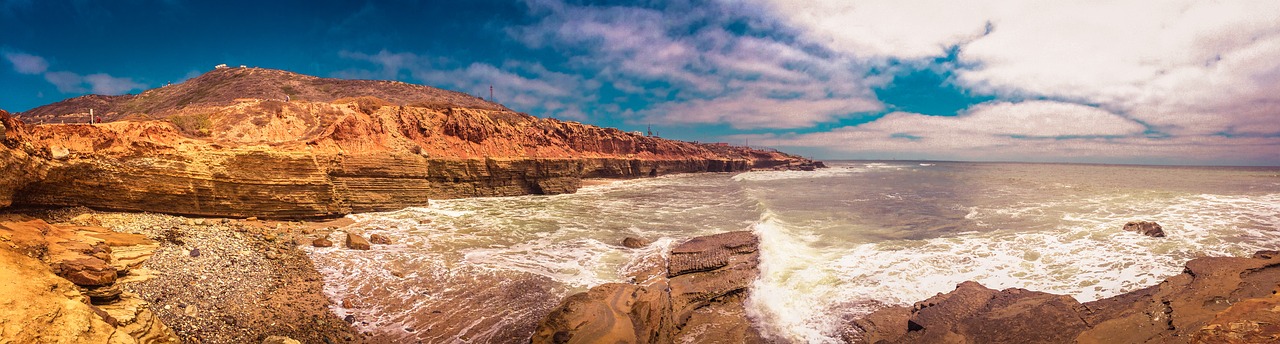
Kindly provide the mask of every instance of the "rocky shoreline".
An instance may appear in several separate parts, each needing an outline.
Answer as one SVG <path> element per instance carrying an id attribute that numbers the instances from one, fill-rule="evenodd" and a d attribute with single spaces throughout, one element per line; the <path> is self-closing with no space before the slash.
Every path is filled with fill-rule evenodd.
<path id="1" fill-rule="evenodd" d="M 137 234 L 154 242 L 156 246 L 150 257 L 139 266 L 148 272 L 146 278 L 121 286 L 124 293 L 135 294 L 174 335 L 174 340 L 186 343 L 259 343 L 273 336 L 292 338 L 304 343 L 335 343 L 360 342 L 365 337 L 328 308 L 332 303 L 323 293 L 323 279 L 300 245 L 310 245 L 314 238 L 326 236 L 346 220 L 324 223 L 288 222 L 203 218 L 187 218 L 163 214 L 98 212 L 79 207 L 54 209 L 13 209 L 8 216 L 22 216 L 57 224 L 108 228 L 116 232 Z"/>
<path id="2" fill-rule="evenodd" d="M 38 313 L 0 316 L 0 337 L 43 342 L 66 338 L 111 338 L 119 342 L 246 343 L 338 343 L 375 341 L 376 335 L 359 333 L 346 317 L 333 313 L 333 303 L 324 293 L 324 280 L 302 248 L 352 223 L 345 219 L 326 222 L 265 221 L 253 219 L 191 218 L 160 214 L 101 212 L 81 207 L 49 209 L 11 209 L 0 217 L 0 251 L 11 281 L 29 281 L 29 287 L 7 285 L 4 290 L 27 290 L 38 294 L 46 283 L 56 292 L 34 299 L 37 305 L 68 304 L 82 311 L 63 314 L 44 328 L 17 330 L 31 325 L 14 320 L 41 317 Z M 1010 342 L 1043 343 L 1090 343 L 1121 342 L 1144 343 L 1197 342 L 1267 343 L 1280 339 L 1280 252 L 1262 251 L 1249 258 L 1206 257 L 1188 261 L 1184 272 L 1157 285 L 1084 304 L 1068 296 L 1018 289 L 992 290 L 974 282 L 962 282 L 955 290 L 906 306 L 885 307 L 847 322 L 840 332 L 845 342 L 856 343 Z M 695 342 L 704 343 L 778 343 L 755 326 L 743 305 L 759 272 L 759 240 L 752 232 L 732 232 L 692 238 L 674 246 L 650 269 L 632 273 L 628 282 L 604 284 L 565 298 L 540 321 L 530 340 L 535 343 L 590 343 L 603 341 L 641 343 Z M 115 283 L 101 282 L 93 267 L 73 269 L 61 262 L 80 259 L 60 252 L 95 255 L 114 268 Z M 40 313 L 40 307 L 21 307 L 21 311 Z M 76 333 L 78 326 L 88 326 L 91 332 Z M 638 239 L 628 241 L 631 246 L 648 244 Z M 359 249 L 355 243 L 335 243 Z M 110 238 L 97 245 L 93 238 Z"/>
<path id="3" fill-rule="evenodd" d="M 1185 271 L 1154 286 L 1083 304 L 1068 296 L 1013 288 L 997 291 L 971 281 L 959 284 L 956 289 L 907 306 L 885 307 L 846 323 L 840 331 L 844 342 L 855 343 L 1272 343 L 1280 341 L 1280 251 L 1260 251 L 1250 258 L 1206 257 L 1187 261 Z M 751 232 L 733 232 L 690 239 L 672 249 L 668 268 L 653 276 L 637 278 L 638 282 L 605 284 L 565 298 L 539 325 L 533 343 L 584 343 L 607 342 L 651 343 L 684 342 L 715 343 L 763 343 L 780 341 L 761 334 L 742 309 L 758 270 L 758 239 Z"/>

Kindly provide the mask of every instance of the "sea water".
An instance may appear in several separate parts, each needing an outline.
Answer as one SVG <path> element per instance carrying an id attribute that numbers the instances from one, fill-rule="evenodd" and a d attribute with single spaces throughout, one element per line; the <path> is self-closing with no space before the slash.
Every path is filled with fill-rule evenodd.
<path id="1" fill-rule="evenodd" d="M 753 284 L 747 312 L 766 335 L 783 342 L 835 343 L 847 322 L 885 305 L 906 305 L 951 289 L 969 279 L 995 289 L 1015 287 L 1070 295 L 1084 303 L 1145 287 L 1179 273 L 1186 260 L 1204 256 L 1247 256 L 1258 250 L 1280 248 L 1280 168 L 1166 167 L 1047 164 L 915 162 L 839 162 L 817 172 L 781 171 L 674 175 L 591 186 L 569 195 L 438 200 L 426 207 L 350 216 L 357 222 L 348 228 L 386 235 L 396 242 L 367 251 L 311 247 L 310 255 L 325 276 L 326 291 L 337 304 L 334 311 L 381 340 L 436 342 L 525 342 L 535 326 L 563 297 L 603 283 L 628 281 L 628 273 L 661 263 L 666 250 L 683 238 L 729 231 L 752 230 L 761 238 L 761 277 Z M 1152 238 L 1121 230 L 1125 221 L 1152 220 L 1162 224 L 1168 237 Z M 619 246 L 625 236 L 654 240 L 654 244 L 638 250 Z"/>

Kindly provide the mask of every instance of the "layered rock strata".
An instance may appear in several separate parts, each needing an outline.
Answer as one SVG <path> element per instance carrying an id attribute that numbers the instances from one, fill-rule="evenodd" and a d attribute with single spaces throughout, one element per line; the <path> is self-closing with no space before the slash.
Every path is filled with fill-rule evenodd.
<path id="1" fill-rule="evenodd" d="M 47 123 L 75 123 L 74 102 L 100 107 L 112 122 L 100 124 L 49 124 L 25 126 L 5 115 L 6 145 L 0 152 L 0 167 L 19 172 L 0 177 L 0 205 L 72 206 L 204 216 L 284 218 L 329 217 L 355 212 L 381 211 L 426 204 L 429 199 L 571 193 L 580 187 L 582 178 L 632 178 L 691 172 L 731 172 L 762 168 L 811 170 L 821 163 L 774 151 L 676 141 L 552 119 L 541 119 L 458 94 L 407 84 L 321 79 L 281 71 L 240 69 L 212 72 L 178 86 L 146 91 L 136 96 L 79 98 L 29 111 L 22 116 Z M 278 89 L 228 88 L 232 84 L 277 85 Z M 251 97 L 293 90 L 294 98 Z M 335 89 L 356 92 L 345 96 Z"/>
<path id="2" fill-rule="evenodd" d="M 997 291 L 973 282 L 961 283 L 954 291 L 936 296 L 907 307 L 893 307 L 880 310 L 850 325 L 860 329 L 846 339 L 853 342 L 884 343 L 1005 343 L 1009 342 L 1030 343 L 1270 343 L 1280 341 L 1280 270 L 1280 256 L 1264 251 L 1252 258 L 1209 257 L 1188 261 L 1185 271 L 1157 285 L 1113 297 L 1080 304 L 1072 297 L 1013 288 Z"/>
<path id="3" fill-rule="evenodd" d="M 61 342 L 138 343 L 177 343 L 178 339 L 168 327 L 161 323 L 138 295 L 120 290 L 120 284 L 138 280 L 147 274 L 135 271 L 154 251 L 158 244 L 139 235 L 116 233 L 101 227 L 54 225 L 39 220 L 10 215 L 0 219 L 0 305 L 0 340 L 27 343 Z"/>
<path id="4" fill-rule="evenodd" d="M 763 342 L 761 335 L 747 318 L 743 303 L 749 292 L 749 287 L 759 274 L 758 238 L 750 232 L 732 232 L 695 238 L 674 247 L 665 267 L 633 275 L 639 283 L 608 283 L 568 297 L 540 323 L 532 339 L 533 343 L 660 343 L 683 342 L 706 343 L 752 343 Z"/>

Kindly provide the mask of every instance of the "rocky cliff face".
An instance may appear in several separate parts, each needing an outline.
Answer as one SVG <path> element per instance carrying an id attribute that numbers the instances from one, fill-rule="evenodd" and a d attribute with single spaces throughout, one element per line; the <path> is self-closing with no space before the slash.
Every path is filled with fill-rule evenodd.
<path id="1" fill-rule="evenodd" d="M 665 268 L 633 276 L 639 283 L 608 283 L 568 297 L 540 323 L 532 339 L 533 343 L 761 343 L 765 340 L 746 316 L 743 302 L 748 295 L 749 287 L 759 274 L 758 238 L 754 234 L 743 231 L 694 238 L 673 248 Z"/>
<path id="2" fill-rule="evenodd" d="M 631 178 L 690 172 L 729 172 L 760 168 L 814 168 L 812 161 L 777 152 L 703 145 L 644 136 L 612 129 L 528 116 L 461 94 L 401 83 L 324 79 L 271 70 L 237 69 L 212 72 L 183 84 L 168 86 L 130 97 L 91 97 L 107 116 L 126 120 L 97 124 L 49 124 L 29 126 L 0 155 L 0 163 L 25 172 L 0 179 L 0 205 L 7 201 L 20 205 L 71 206 L 209 216 L 294 218 L 336 216 L 348 213 L 387 210 L 425 204 L 432 198 L 570 193 L 576 191 L 582 178 Z M 57 114 L 75 106 L 56 104 L 23 113 L 24 118 L 63 122 L 84 114 Z M 295 95 L 288 101 L 266 97 L 284 89 Z"/>

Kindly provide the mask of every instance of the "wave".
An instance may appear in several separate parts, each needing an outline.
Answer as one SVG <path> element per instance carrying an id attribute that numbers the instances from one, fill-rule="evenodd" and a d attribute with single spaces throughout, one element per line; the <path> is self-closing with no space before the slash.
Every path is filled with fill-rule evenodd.
<path id="1" fill-rule="evenodd" d="M 1110 196 L 989 209 L 971 208 L 967 218 L 1005 228 L 980 231 L 966 231 L 950 236 L 917 240 L 898 240 L 852 245 L 831 245 L 828 235 L 797 226 L 768 210 L 752 228 L 761 238 L 761 278 L 754 284 L 747 310 L 769 336 L 791 342 L 836 343 L 851 320 L 884 305 L 907 305 L 953 288 L 960 282 L 972 280 L 994 289 L 1019 288 L 1070 295 L 1083 302 L 1113 296 L 1155 284 L 1182 271 L 1185 261 L 1198 256 L 1245 256 L 1257 250 L 1280 247 L 1280 193 L 1261 196 L 1194 195 L 1161 199 Z M 1155 239 L 1120 230 L 1121 225 L 1139 213 L 1161 221 L 1169 236 Z M 1053 223 L 1041 229 L 1008 228 L 1011 223 Z"/>

